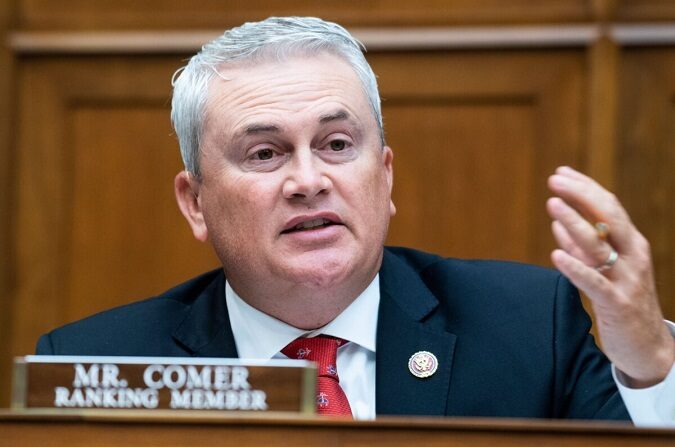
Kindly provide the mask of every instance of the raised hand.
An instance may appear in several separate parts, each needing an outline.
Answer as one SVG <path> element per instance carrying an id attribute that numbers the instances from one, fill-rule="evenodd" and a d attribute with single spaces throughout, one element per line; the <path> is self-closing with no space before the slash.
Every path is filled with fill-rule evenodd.
<path id="1" fill-rule="evenodd" d="M 664 323 L 656 291 L 649 243 L 633 224 L 626 211 L 615 196 L 589 177 L 569 167 L 561 167 L 548 179 L 548 185 L 554 196 L 547 201 L 547 210 L 553 220 L 552 227 L 554 236 L 560 248 L 552 251 L 551 258 L 555 266 L 591 299 L 595 320 L 605 353 L 623 374 L 628 385 L 636 388 L 650 386 L 663 380 L 675 362 L 675 341 Z"/>

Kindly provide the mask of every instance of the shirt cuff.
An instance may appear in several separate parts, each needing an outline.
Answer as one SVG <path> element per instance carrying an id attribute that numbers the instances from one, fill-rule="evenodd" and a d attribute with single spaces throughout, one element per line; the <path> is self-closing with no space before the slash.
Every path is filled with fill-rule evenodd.
<path id="1" fill-rule="evenodd" d="M 616 367 L 612 364 L 612 374 L 624 402 L 634 424 L 643 427 L 658 427 L 675 426 L 675 362 L 665 379 L 661 382 L 650 387 L 638 389 L 630 388 L 623 383 Z M 665 322 L 674 338 L 675 336 L 675 324 L 669 321 Z"/>

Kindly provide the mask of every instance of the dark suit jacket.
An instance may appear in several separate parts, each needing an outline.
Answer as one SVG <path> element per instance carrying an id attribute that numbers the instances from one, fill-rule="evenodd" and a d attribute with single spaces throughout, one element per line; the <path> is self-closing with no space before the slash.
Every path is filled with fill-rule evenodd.
<path id="1" fill-rule="evenodd" d="M 446 259 L 409 249 L 386 248 L 380 273 L 381 302 L 379 310 L 376 349 L 376 409 L 378 414 L 524 417 L 532 418 L 629 419 L 612 379 L 608 362 L 589 335 L 590 319 L 581 306 L 577 291 L 558 273 L 547 269 L 506 262 Z M 37 354 L 233 357 L 237 354 L 224 297 L 225 279 L 221 269 L 195 278 L 154 298 L 113 309 L 63 327 L 41 337 L 37 347 Z M 411 354 L 423 350 L 433 352 L 439 360 L 439 371 L 430 378 L 418 379 L 409 373 L 407 364 Z"/>

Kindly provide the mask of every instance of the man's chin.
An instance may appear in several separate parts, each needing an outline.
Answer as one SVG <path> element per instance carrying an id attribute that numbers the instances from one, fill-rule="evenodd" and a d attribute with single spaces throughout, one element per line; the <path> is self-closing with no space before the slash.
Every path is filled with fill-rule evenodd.
<path id="1" fill-rule="evenodd" d="M 328 253 L 323 256 L 302 256 L 295 259 L 289 259 L 287 264 L 283 267 L 284 275 L 288 281 L 302 287 L 320 289 L 331 287 L 348 282 L 351 271 L 352 262 L 342 256 L 330 256 Z"/>
<path id="2" fill-rule="evenodd" d="M 288 280 L 298 285 L 308 288 L 323 289 L 334 286 L 338 284 L 342 284 L 348 276 L 348 269 L 342 265 L 313 265 L 311 266 L 294 266 L 288 272 Z"/>

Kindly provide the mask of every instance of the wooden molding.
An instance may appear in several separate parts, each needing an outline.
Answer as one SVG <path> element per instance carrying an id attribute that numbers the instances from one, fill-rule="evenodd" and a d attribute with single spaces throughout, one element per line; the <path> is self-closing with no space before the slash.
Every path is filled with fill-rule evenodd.
<path id="1" fill-rule="evenodd" d="M 408 28 L 404 29 L 387 28 L 383 29 L 353 29 L 354 35 L 362 41 L 369 50 L 411 50 L 444 49 L 516 48 L 531 47 L 574 47 L 587 45 L 598 37 L 599 33 L 598 28 L 594 25 L 554 25 L 550 26 L 481 27 Z"/>
<path id="2" fill-rule="evenodd" d="M 467 49 L 493 49 L 589 46 L 603 35 L 600 24 L 580 25 L 457 27 L 395 28 L 354 28 L 352 33 L 372 51 Z M 8 35 L 9 49 L 18 54 L 155 54 L 193 53 L 206 42 L 218 36 L 221 31 L 211 30 L 196 31 L 129 31 L 107 32 L 13 32 Z M 661 24 L 617 24 L 607 27 L 607 33 L 611 39 L 623 46 L 675 44 L 675 23 Z"/>
<path id="3" fill-rule="evenodd" d="M 105 32 L 14 32 L 9 35 L 9 45 L 17 54 L 96 54 L 173 53 L 194 52 L 205 43 L 215 38 L 220 34 L 216 31 L 189 31 L 155 32 L 133 31 Z"/>
<path id="4" fill-rule="evenodd" d="M 656 24 L 650 23 L 643 23 L 641 24 L 618 24 L 610 28 L 609 32 L 612 39 L 623 46 L 661 45 L 675 45 L 675 23 Z"/>
<path id="5" fill-rule="evenodd" d="M 596 25 L 561 25 L 556 26 L 474 27 L 412 28 L 352 28 L 353 34 L 371 50 L 384 51 L 393 50 L 459 49 L 545 47 L 565 47 L 586 46 L 600 35 Z M 9 35 L 9 47 L 18 54 L 77 54 L 190 53 L 200 48 L 203 43 L 211 40 L 219 35 L 220 31 L 161 31 L 155 32 L 133 31 L 107 32 L 15 32 Z"/>
<path id="6" fill-rule="evenodd" d="M 599 39 L 603 33 L 599 24 L 581 24 L 575 25 L 461 27 L 386 28 L 353 28 L 352 33 L 372 51 L 464 49 L 486 49 L 542 47 L 571 47 L 588 46 Z M 140 31 L 96 32 L 85 31 L 47 32 L 13 32 L 8 35 L 9 49 L 18 54 L 150 54 L 192 53 L 221 33 L 216 30 L 196 31 Z M 615 24 L 607 27 L 607 33 L 611 39 L 623 46 L 675 44 L 675 23 L 646 24 Z"/>

